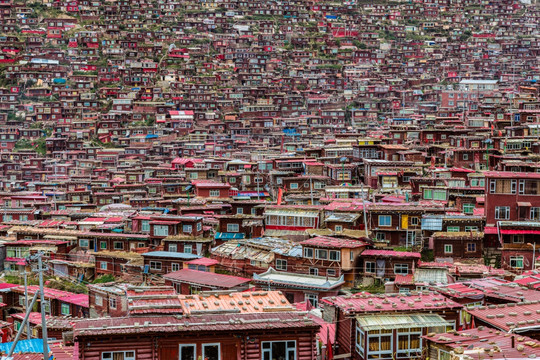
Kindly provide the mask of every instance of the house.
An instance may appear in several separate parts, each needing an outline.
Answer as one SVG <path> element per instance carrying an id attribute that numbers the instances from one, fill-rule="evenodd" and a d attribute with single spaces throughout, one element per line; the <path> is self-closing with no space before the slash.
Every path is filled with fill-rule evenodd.
<path id="1" fill-rule="evenodd" d="M 414 252 L 371 249 L 363 251 L 360 255 L 361 263 L 361 269 L 363 269 L 364 281 L 371 282 L 377 279 L 387 279 L 391 280 L 396 278 L 398 276 L 407 276 L 412 277 L 415 268 L 418 264 L 418 261 L 421 257 L 420 253 Z"/>
<path id="2" fill-rule="evenodd" d="M 424 349 L 422 336 L 434 332 L 438 333 L 457 328 L 461 325 L 460 320 L 461 305 L 442 296 L 426 291 L 407 294 L 393 294 L 379 295 L 359 294 L 326 298 L 321 301 L 323 308 L 323 319 L 336 325 L 336 349 L 335 356 L 342 355 L 346 358 L 357 360 L 364 359 L 382 358 L 409 359 L 421 355 Z"/>
<path id="3" fill-rule="evenodd" d="M 150 251 L 142 254 L 144 261 L 144 273 L 157 274 L 162 275 L 183 269 L 183 262 L 200 258 L 200 256 L 195 254 L 189 253 L 165 251 Z"/>
<path id="4" fill-rule="evenodd" d="M 432 247 L 435 259 L 446 259 L 451 258 L 455 261 L 466 259 L 482 259 L 483 255 L 483 242 L 484 234 L 480 232 L 435 232 L 430 239 L 430 243 L 432 242 Z"/>
<path id="5" fill-rule="evenodd" d="M 266 272 L 259 274 L 253 274 L 253 281 L 262 289 L 266 289 L 281 290 L 290 303 L 297 303 L 305 301 L 309 301 L 313 307 L 318 307 L 321 298 L 328 296 L 334 296 L 338 294 L 339 290 L 344 283 L 344 276 L 338 277 L 307 275 L 279 271 L 269 268 Z"/>
<path id="6" fill-rule="evenodd" d="M 133 359 L 152 354 L 152 359 L 196 359 L 200 358 L 215 359 L 247 359 L 251 356 L 260 359 L 273 359 L 286 358 L 302 360 L 314 359 L 316 352 L 315 335 L 320 327 L 301 312 L 272 312 L 270 313 L 226 314 L 210 314 L 186 317 L 163 316 L 159 317 L 119 318 L 100 318 L 78 322 L 74 329 L 74 341 L 78 344 L 79 356 L 91 360 L 114 358 Z"/>

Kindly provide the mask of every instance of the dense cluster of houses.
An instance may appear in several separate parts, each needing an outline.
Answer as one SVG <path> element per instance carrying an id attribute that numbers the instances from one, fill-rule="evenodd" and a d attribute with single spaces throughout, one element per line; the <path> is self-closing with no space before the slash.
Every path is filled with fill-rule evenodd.
<path id="1" fill-rule="evenodd" d="M 51 356 L 56 359 L 129 360 L 158 359 L 202 360 L 415 359 L 465 360 L 540 357 L 540 174 L 540 8 L 531 0 L 296 1 L 186 0 L 0 0 L 0 269 L 0 354 L 8 351 L 17 331 L 27 344 L 14 359 L 42 359 L 30 345 L 43 336 L 43 312 Z M 26 300 L 38 291 L 32 275 L 26 288 L 18 277 L 33 270 L 27 258 L 40 254 L 48 270 L 43 299 L 30 309 Z"/>

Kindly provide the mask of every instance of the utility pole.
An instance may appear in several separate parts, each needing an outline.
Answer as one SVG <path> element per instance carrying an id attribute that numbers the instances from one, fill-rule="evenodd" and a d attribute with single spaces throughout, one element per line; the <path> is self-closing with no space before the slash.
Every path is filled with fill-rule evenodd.
<path id="1" fill-rule="evenodd" d="M 28 300 L 28 293 L 27 276 L 28 274 L 26 266 L 25 267 L 24 277 L 25 295 L 25 309 L 27 313 L 30 312 Z M 31 323 L 27 322 L 27 339 L 31 339 L 31 335 L 30 324 Z"/>

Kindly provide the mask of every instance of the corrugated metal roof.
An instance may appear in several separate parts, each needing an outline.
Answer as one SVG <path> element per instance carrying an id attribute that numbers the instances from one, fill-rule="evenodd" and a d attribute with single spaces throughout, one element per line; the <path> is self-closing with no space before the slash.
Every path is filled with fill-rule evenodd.
<path id="1" fill-rule="evenodd" d="M 356 319 L 359 327 L 366 331 L 386 329 L 401 329 L 413 327 L 421 327 L 419 328 L 446 326 L 451 325 L 451 323 L 443 319 L 440 315 L 434 314 L 408 314 L 406 315 L 379 315 L 357 316 Z"/>
<path id="2" fill-rule="evenodd" d="M 19 340 L 15 348 L 15 353 L 43 353 L 43 339 L 31 339 L 27 340 Z M 0 352 L 8 353 L 13 343 L 9 342 L 7 343 L 0 343 Z"/>
<path id="3" fill-rule="evenodd" d="M 292 311 L 295 309 L 286 298 L 281 291 L 262 291 L 258 292 L 229 292 L 225 293 L 215 292 L 205 292 L 195 295 L 180 295 L 179 298 L 185 314 L 212 313 L 227 311 L 232 311 L 240 313 L 250 313 L 272 311 Z"/>
<path id="4" fill-rule="evenodd" d="M 411 258 L 420 258 L 422 254 L 415 252 L 397 251 L 389 250 L 385 250 L 369 249 L 362 252 L 360 256 L 377 256 L 388 257 Z"/>
<path id="5" fill-rule="evenodd" d="M 482 306 L 474 308 L 469 308 L 465 310 L 475 317 L 503 331 L 509 331 L 518 332 L 520 328 L 540 328 L 540 318 L 538 318 L 538 313 L 540 313 L 540 301 L 528 301 L 520 303 L 513 303 L 496 305 Z"/>

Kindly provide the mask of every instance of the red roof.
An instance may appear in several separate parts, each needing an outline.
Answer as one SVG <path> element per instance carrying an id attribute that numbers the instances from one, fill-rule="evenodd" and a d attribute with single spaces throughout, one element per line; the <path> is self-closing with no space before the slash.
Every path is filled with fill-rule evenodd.
<path id="1" fill-rule="evenodd" d="M 219 264 L 219 260 L 218 262 L 217 260 L 204 257 L 201 257 L 201 258 L 185 262 L 184 263 L 190 265 L 188 264 L 194 265 L 211 266 Z"/>
<path id="2" fill-rule="evenodd" d="M 167 274 L 163 276 L 166 279 L 177 282 L 183 282 L 201 285 L 216 288 L 221 288 L 225 289 L 232 288 L 249 283 L 251 279 L 228 275 L 214 273 L 194 270 L 187 269 L 183 269 L 178 271 Z"/>
<path id="3" fill-rule="evenodd" d="M 421 254 L 417 252 L 411 252 L 399 251 L 387 250 L 369 249 L 369 250 L 362 251 L 361 256 L 377 256 L 388 257 L 411 258 L 421 258 Z"/>
<path id="4" fill-rule="evenodd" d="M 409 285 L 414 284 L 414 276 L 413 274 L 410 274 L 406 275 L 396 275 L 394 283 L 397 285 Z"/>
<path id="5" fill-rule="evenodd" d="M 467 309 L 467 312 L 471 313 L 475 318 L 480 319 L 484 322 L 489 324 L 494 327 L 507 332 L 512 329 L 525 328 L 533 326 L 537 326 L 537 311 L 540 312 L 540 303 L 535 301 L 535 302 L 520 303 L 514 304 L 503 304 L 487 307 L 483 306 Z"/>

